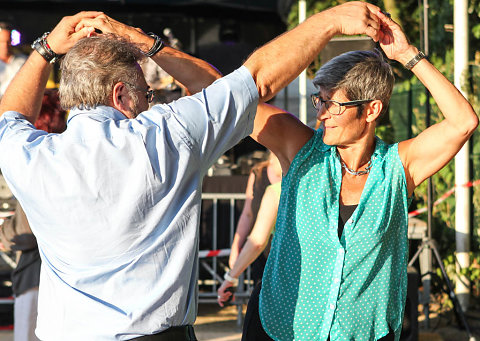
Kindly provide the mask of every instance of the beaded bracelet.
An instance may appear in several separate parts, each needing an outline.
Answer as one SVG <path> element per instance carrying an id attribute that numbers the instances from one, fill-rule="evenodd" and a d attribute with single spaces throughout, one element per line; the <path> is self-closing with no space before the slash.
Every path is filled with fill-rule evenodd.
<path id="1" fill-rule="evenodd" d="M 151 57 L 155 55 L 157 53 L 164 48 L 165 45 L 164 44 L 162 39 L 157 35 L 151 32 L 150 32 L 146 34 L 155 39 L 155 41 L 153 45 L 149 51 L 144 54 L 148 57 Z"/>

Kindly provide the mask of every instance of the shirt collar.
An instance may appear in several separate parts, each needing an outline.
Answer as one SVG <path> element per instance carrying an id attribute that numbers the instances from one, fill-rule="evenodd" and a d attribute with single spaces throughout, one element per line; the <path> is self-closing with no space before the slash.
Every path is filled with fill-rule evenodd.
<path id="1" fill-rule="evenodd" d="M 127 117 L 121 113 L 121 112 L 114 108 L 109 106 L 99 105 L 92 109 L 85 109 L 73 108 L 70 112 L 68 116 L 67 124 L 69 124 L 72 119 L 77 116 L 82 115 L 89 115 L 102 116 L 108 119 L 112 119 L 116 121 L 123 120 L 127 119 Z"/>
<path id="2" fill-rule="evenodd" d="M 372 160 L 376 159 L 377 158 L 383 159 L 388 151 L 387 144 L 377 136 L 375 136 L 375 140 L 376 146 L 375 144 L 375 149 L 372 155 Z"/>

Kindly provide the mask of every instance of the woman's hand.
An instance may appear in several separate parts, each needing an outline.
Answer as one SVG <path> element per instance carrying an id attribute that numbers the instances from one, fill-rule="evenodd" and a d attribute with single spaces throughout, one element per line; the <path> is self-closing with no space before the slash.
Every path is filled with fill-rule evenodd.
<path id="1" fill-rule="evenodd" d="M 383 12 L 379 11 L 377 15 L 380 20 L 381 28 L 379 38 L 379 43 L 388 58 L 400 62 L 403 66 L 414 57 L 418 52 L 416 48 L 410 44 L 405 34 L 399 25 Z"/>
<path id="2" fill-rule="evenodd" d="M 218 297 L 217 295 L 217 300 L 218 304 L 222 307 L 224 307 L 224 304 L 230 301 L 231 299 L 234 300 L 233 293 L 233 288 L 234 288 L 233 283 L 227 280 L 224 280 L 223 284 L 221 286 L 217 291 Z M 232 289 L 228 289 L 231 288 L 232 288 Z"/>

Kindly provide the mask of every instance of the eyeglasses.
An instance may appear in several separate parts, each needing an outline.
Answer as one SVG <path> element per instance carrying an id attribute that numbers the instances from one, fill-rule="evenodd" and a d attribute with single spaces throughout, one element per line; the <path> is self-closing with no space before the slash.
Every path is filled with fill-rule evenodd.
<path id="1" fill-rule="evenodd" d="M 154 96 L 155 94 L 153 89 L 151 89 L 148 87 L 146 92 L 145 93 L 145 98 L 146 98 L 148 103 L 152 103 L 153 102 Z M 142 91 L 144 90 L 131 83 L 129 83 L 125 82 L 125 83 L 138 90 Z"/>
<path id="2" fill-rule="evenodd" d="M 346 107 L 351 106 L 357 107 L 365 103 L 373 101 L 373 99 L 363 100 L 357 100 L 344 102 L 340 102 L 332 100 L 325 100 L 319 96 L 319 93 L 315 93 L 311 95 L 312 104 L 316 110 L 320 110 L 323 104 L 326 110 L 332 115 L 338 115 L 342 114 L 342 107 Z"/>
<path id="3" fill-rule="evenodd" d="M 153 89 L 148 89 L 146 92 L 145 96 L 147 100 L 148 103 L 152 103 L 154 98 L 154 96 L 155 94 Z"/>

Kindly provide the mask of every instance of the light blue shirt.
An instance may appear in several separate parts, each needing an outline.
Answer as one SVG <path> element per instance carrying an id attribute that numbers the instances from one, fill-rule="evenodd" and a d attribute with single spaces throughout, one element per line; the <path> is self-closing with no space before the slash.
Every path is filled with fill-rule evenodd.
<path id="1" fill-rule="evenodd" d="M 325 341 L 330 336 L 331 341 L 342 340 L 369 341 L 378 339 L 388 334 L 390 328 L 399 340 L 406 295 L 408 242 L 407 238 L 408 198 L 404 169 L 398 153 L 398 144 L 387 145 L 378 138 L 372 158 L 372 166 L 358 205 L 351 217 L 345 224 L 341 239 L 338 238 L 339 200 L 342 177 L 342 167 L 335 147 L 324 144 L 322 140 L 322 131 L 317 131 L 314 136 L 297 154 L 282 182 L 282 191 L 277 217 L 276 230 L 263 278 L 260 299 L 260 314 L 263 326 L 269 335 L 276 340 L 314 340 Z"/>
<path id="2" fill-rule="evenodd" d="M 248 70 L 242 67 L 195 95 L 164 105 L 157 105 L 133 119 L 128 119 L 113 108 L 104 106 L 89 110 L 73 110 L 69 116 L 67 130 L 61 134 L 50 134 L 37 130 L 18 113 L 8 111 L 0 119 L 0 167 L 12 191 L 24 208 L 33 231 L 37 238 L 42 258 L 37 335 L 43 340 L 124 340 L 161 331 L 170 327 L 194 323 L 197 311 L 198 232 L 202 178 L 214 161 L 252 131 L 258 96 L 256 86 Z"/>

